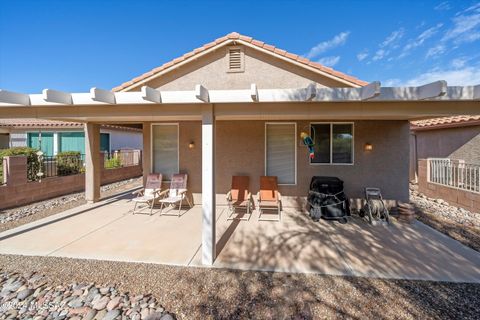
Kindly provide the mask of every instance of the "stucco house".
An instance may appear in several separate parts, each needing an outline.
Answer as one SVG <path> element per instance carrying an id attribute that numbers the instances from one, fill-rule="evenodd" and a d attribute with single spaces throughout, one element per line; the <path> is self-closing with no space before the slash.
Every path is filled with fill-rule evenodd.
<path id="1" fill-rule="evenodd" d="M 41 140 L 41 150 L 48 156 L 53 156 L 62 151 L 77 151 L 84 155 L 85 151 L 85 143 L 84 124 L 77 122 L 70 122 L 39 119 L 0 119 L 0 149 L 5 149 L 11 147 L 29 147 L 40 148 L 39 140 Z M 100 135 L 100 150 L 108 152 L 124 149 L 129 149 L 142 150 L 142 130 L 136 127 L 128 126 L 102 125 Z"/>
<path id="2" fill-rule="evenodd" d="M 462 115 L 460 116 L 444 117 L 413 121 L 411 122 L 410 151 L 410 179 L 415 180 L 418 174 L 418 159 L 441 158 L 456 160 L 461 160 L 466 163 L 480 165 L 480 115 Z"/>
<path id="3" fill-rule="evenodd" d="M 99 185 L 98 150 L 100 142 L 100 128 L 102 124 L 141 124 L 143 129 L 143 173 L 145 178 L 150 172 L 162 173 L 167 181 L 174 172 L 188 173 L 188 190 L 195 203 L 202 206 L 202 256 L 204 264 L 212 264 L 216 254 L 216 205 L 224 203 L 233 175 L 249 175 L 253 194 L 258 191 L 260 175 L 278 176 L 284 207 L 302 208 L 312 176 L 336 176 L 345 181 L 345 191 L 354 206 L 359 204 L 366 186 L 379 187 L 392 206 L 398 201 L 408 201 L 410 120 L 453 115 L 479 113 L 480 86 L 448 87 L 444 80 L 417 87 L 382 87 L 379 82 L 366 82 L 247 36 L 230 33 L 125 83 L 110 91 L 93 88 L 87 93 L 70 93 L 46 89 L 40 95 L 0 91 L 0 118 L 37 118 L 85 123 L 86 179 L 86 199 L 92 202 L 99 200 Z M 305 131 L 314 139 L 314 156 L 312 160 L 299 135 Z"/>

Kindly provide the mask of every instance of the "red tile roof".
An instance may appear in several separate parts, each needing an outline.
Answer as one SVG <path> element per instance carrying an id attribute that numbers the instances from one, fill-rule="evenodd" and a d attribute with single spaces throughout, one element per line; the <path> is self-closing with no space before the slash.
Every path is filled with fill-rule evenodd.
<path id="1" fill-rule="evenodd" d="M 71 122 L 67 122 L 51 120 L 37 119 L 0 119 L 0 127 L 13 127 L 17 128 L 28 127 L 59 127 L 63 128 L 68 127 L 78 127 L 82 128 L 84 123 Z"/>
<path id="2" fill-rule="evenodd" d="M 7 128 L 14 128 L 18 129 L 25 128 L 78 128 L 83 129 L 84 125 L 83 123 L 73 122 L 67 122 L 54 120 L 36 119 L 26 118 L 24 119 L 0 119 L 0 127 Z M 105 124 L 106 125 L 101 125 L 102 128 L 111 129 L 125 130 L 129 131 L 142 132 L 142 130 L 138 128 L 125 126 Z"/>
<path id="3" fill-rule="evenodd" d="M 423 130 L 447 127 L 451 127 L 480 124 L 480 115 L 459 115 L 461 116 L 444 117 L 427 119 L 423 120 L 411 121 L 411 130 Z"/>
<path id="4" fill-rule="evenodd" d="M 330 68 L 309 60 L 301 56 L 287 52 L 272 45 L 266 44 L 263 42 L 234 32 L 206 44 L 201 47 L 197 48 L 192 51 L 185 54 L 181 57 L 175 59 L 149 71 L 112 89 L 112 91 L 120 91 L 138 82 L 167 69 L 183 61 L 190 59 L 194 56 L 212 47 L 220 45 L 228 41 L 237 40 L 244 41 L 256 47 L 271 51 L 273 54 L 286 57 L 292 60 L 314 68 L 320 71 L 331 75 L 349 82 L 355 85 L 363 86 L 369 83 L 367 82 L 337 71 Z"/>

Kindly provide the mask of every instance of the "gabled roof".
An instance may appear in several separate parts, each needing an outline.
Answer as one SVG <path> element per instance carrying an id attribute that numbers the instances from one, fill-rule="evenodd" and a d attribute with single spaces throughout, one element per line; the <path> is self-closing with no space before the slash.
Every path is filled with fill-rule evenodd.
<path id="1" fill-rule="evenodd" d="M 411 121 L 411 130 L 424 130 L 437 129 L 449 127 L 459 127 L 473 125 L 480 125 L 480 115 L 459 115 L 461 116 L 444 117 L 421 120 Z"/>
<path id="2" fill-rule="evenodd" d="M 247 36 L 242 35 L 238 33 L 234 32 L 217 39 L 179 57 L 137 77 L 112 89 L 112 91 L 124 91 L 129 89 L 144 80 L 154 78 L 161 73 L 165 73 L 168 69 L 172 69 L 179 64 L 191 60 L 196 59 L 199 55 L 208 51 L 212 51 L 217 48 L 234 42 L 250 46 L 258 49 L 262 49 L 274 56 L 286 58 L 292 62 L 296 62 L 305 67 L 310 68 L 319 73 L 354 86 L 363 86 L 369 83 L 317 63 L 296 54 L 291 53 Z"/>

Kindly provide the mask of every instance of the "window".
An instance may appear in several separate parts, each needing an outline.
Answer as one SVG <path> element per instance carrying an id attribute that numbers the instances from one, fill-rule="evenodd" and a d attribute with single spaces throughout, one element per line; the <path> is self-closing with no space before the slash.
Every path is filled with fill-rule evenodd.
<path id="1" fill-rule="evenodd" d="M 227 70 L 229 72 L 243 72 L 244 70 L 243 51 L 241 47 L 231 47 L 227 48 L 227 59 L 228 63 Z"/>
<path id="2" fill-rule="evenodd" d="M 266 160 L 266 165 L 265 172 L 267 176 L 277 176 L 279 184 L 283 184 L 292 185 L 296 184 L 296 123 L 266 123 L 265 132 L 266 130 Z"/>
<path id="3" fill-rule="evenodd" d="M 310 128 L 311 132 L 311 136 L 314 142 L 314 158 L 310 160 L 312 164 L 353 164 L 353 123 L 313 123 Z"/>
<path id="4" fill-rule="evenodd" d="M 179 169 L 178 144 L 178 124 L 154 124 L 152 127 L 152 166 L 153 172 L 162 174 L 164 178 L 169 180 L 173 174 L 178 173 Z"/>

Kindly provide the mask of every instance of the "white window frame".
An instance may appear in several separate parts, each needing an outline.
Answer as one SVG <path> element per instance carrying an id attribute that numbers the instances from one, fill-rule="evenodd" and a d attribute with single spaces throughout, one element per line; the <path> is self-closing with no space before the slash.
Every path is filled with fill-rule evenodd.
<path id="1" fill-rule="evenodd" d="M 279 183 L 278 185 L 287 186 L 296 186 L 297 184 L 297 123 L 295 122 L 265 122 L 264 127 L 264 173 L 266 177 L 267 175 L 267 126 L 271 124 L 271 125 L 286 124 L 293 124 L 294 126 L 294 150 L 295 154 L 294 167 L 294 174 L 295 180 L 293 184 L 283 184 Z"/>
<path id="2" fill-rule="evenodd" d="M 180 164 L 179 166 L 180 158 L 180 148 L 179 139 L 180 141 L 179 123 L 172 123 L 166 122 L 164 123 L 152 123 L 150 127 L 150 173 L 153 173 L 154 164 L 153 161 L 154 154 L 153 147 L 153 132 L 154 134 L 153 127 L 156 126 L 164 126 L 168 125 L 177 127 L 177 171 L 181 170 L 180 169 Z M 162 180 L 165 182 L 170 182 L 171 180 Z M 163 175 L 162 178 L 163 179 Z"/>
<path id="3" fill-rule="evenodd" d="M 348 166 L 353 166 L 355 163 L 355 123 L 353 122 L 310 122 L 309 125 L 309 134 L 311 134 L 311 131 L 312 125 L 317 124 L 329 124 L 330 126 L 330 162 L 328 163 L 316 163 L 312 162 L 312 159 L 309 159 L 309 163 L 314 166 L 321 165 L 325 165 L 329 166 L 333 165 Z M 333 125 L 335 125 L 336 124 L 348 124 L 352 125 L 352 162 L 350 163 L 334 163 L 333 160 Z"/>

